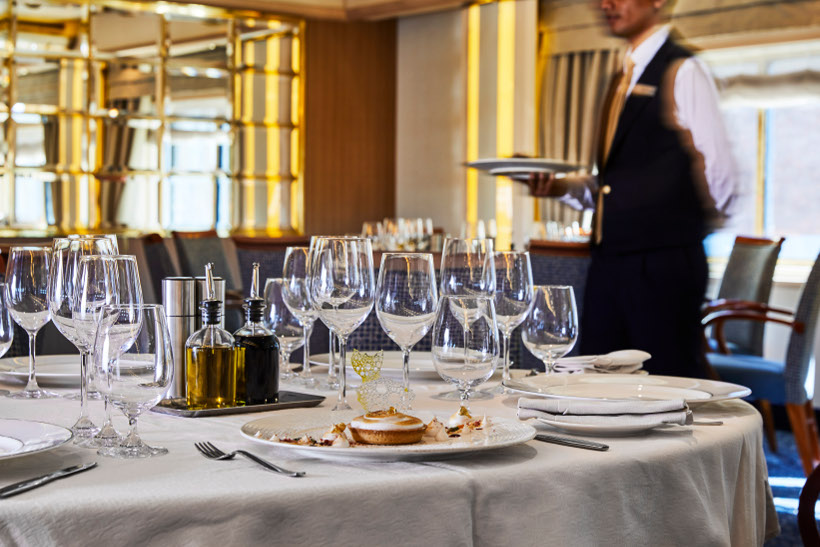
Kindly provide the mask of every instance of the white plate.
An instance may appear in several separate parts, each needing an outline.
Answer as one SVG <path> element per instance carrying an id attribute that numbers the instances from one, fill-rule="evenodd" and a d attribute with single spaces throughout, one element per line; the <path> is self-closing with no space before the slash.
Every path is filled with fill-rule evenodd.
<path id="1" fill-rule="evenodd" d="M 50 355 L 36 356 L 36 377 L 39 385 L 50 387 L 80 387 L 80 355 L 75 355 Z M 0 375 L 24 382 L 28 380 L 29 370 L 29 360 L 28 356 L 0 359 Z"/>
<path id="2" fill-rule="evenodd" d="M 540 422 L 554 428 L 567 433 L 574 434 L 604 436 L 623 436 L 639 434 L 656 428 L 668 426 L 670 424 L 643 424 L 621 425 L 584 424 L 576 423 L 568 423 L 548 418 L 535 418 Z"/>
<path id="3" fill-rule="evenodd" d="M 254 441 L 279 448 L 288 449 L 307 456 L 331 459 L 352 459 L 390 461 L 440 458 L 502 448 L 526 442 L 534 438 L 536 431 L 533 427 L 517 420 L 490 417 L 490 427 L 465 438 L 455 438 L 442 442 L 426 442 L 404 445 L 383 446 L 371 445 L 358 445 L 345 448 L 317 446 L 306 446 L 267 440 L 273 434 L 295 438 L 308 435 L 318 439 L 335 423 L 342 421 L 348 422 L 362 412 L 353 412 L 337 416 L 326 409 L 317 409 L 290 416 L 272 416 L 251 421 L 242 426 L 241 431 L 244 436 Z M 426 423 L 434 416 L 428 412 L 413 412 Z M 447 417 L 439 416 L 440 420 Z"/>
<path id="4" fill-rule="evenodd" d="M 563 161 L 543 158 L 489 158 L 472 161 L 466 164 L 467 166 L 485 171 L 492 175 L 499 176 L 507 176 L 519 180 L 527 180 L 530 174 L 535 172 L 548 173 L 556 173 L 576 171 L 582 168 L 581 166 L 567 163 Z"/>
<path id="5" fill-rule="evenodd" d="M 23 420 L 9 419 L 0 419 L 0 460 L 13 458 L 53 449 L 71 440 L 73 436 L 71 431 L 63 427 L 47 423 Z"/>
<path id="6" fill-rule="evenodd" d="M 430 352 L 410 352 L 410 379 L 442 380 L 435 368 Z M 381 373 L 381 377 L 402 378 L 403 369 L 402 353 L 398 351 L 385 351 Z M 311 364 L 327 368 L 329 361 L 329 353 L 311 355 Z M 348 352 L 347 356 L 348 362 L 347 368 L 349 380 L 352 374 L 354 379 L 358 377 L 349 362 L 353 352 Z M 501 364 L 494 370 L 494 375 L 501 373 Z M 371 354 L 375 352 L 365 352 Z"/>
<path id="7" fill-rule="evenodd" d="M 656 400 L 683 399 L 691 406 L 709 402 L 745 397 L 751 394 L 751 390 L 744 386 L 718 381 L 678 377 L 646 375 L 598 374 L 542 374 L 542 375 L 512 379 L 505 384 L 511 389 L 526 393 L 561 399 L 615 400 L 643 399 Z"/>

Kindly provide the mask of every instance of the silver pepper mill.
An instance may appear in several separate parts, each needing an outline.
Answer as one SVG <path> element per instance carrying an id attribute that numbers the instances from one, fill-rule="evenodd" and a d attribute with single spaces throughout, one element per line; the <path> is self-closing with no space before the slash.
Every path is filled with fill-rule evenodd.
<path id="1" fill-rule="evenodd" d="M 186 398 L 187 394 L 186 387 L 186 350 L 185 345 L 187 338 L 197 329 L 198 309 L 198 301 L 196 297 L 196 280 L 191 277 L 171 277 L 162 279 L 162 300 L 166 313 L 174 361 L 174 369 L 173 384 L 168 393 L 168 398 Z"/>

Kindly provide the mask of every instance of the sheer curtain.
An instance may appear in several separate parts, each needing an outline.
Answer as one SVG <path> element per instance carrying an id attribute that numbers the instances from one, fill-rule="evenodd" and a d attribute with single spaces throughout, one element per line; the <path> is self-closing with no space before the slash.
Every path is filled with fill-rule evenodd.
<path id="1" fill-rule="evenodd" d="M 591 170 L 595 161 L 599 112 L 608 83 L 614 74 L 619 70 L 620 49 L 584 51 L 556 54 L 539 60 L 540 95 L 538 99 L 540 107 L 539 124 L 539 156 L 560 160 L 586 167 L 587 171 Z M 582 214 L 554 199 L 538 199 L 538 206 L 542 221 L 556 221 L 567 226 L 574 221 L 581 222 Z"/>

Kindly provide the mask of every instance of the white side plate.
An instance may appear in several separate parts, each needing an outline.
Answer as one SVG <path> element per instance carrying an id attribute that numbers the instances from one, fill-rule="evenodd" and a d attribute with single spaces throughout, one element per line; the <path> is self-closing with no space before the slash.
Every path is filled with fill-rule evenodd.
<path id="1" fill-rule="evenodd" d="M 410 354 L 409 370 L 411 379 L 441 380 L 434 366 L 431 353 L 418 351 Z M 402 379 L 402 370 L 403 364 L 401 351 L 385 351 L 381 373 L 382 377 Z M 311 364 L 322 367 L 328 367 L 329 359 L 329 353 L 311 355 Z M 348 352 L 347 357 L 348 363 L 346 368 L 348 373 L 348 381 L 352 378 L 357 379 L 357 375 L 350 364 L 352 352 Z M 493 376 L 501 374 L 502 363 L 498 364 Z M 371 354 L 376 352 L 365 352 Z"/>
<path id="2" fill-rule="evenodd" d="M 10 419 L 0 419 L 0 460 L 13 458 L 54 449 L 71 440 L 73 436 L 72 431 L 57 425 L 34 421 Z"/>
<path id="3" fill-rule="evenodd" d="M 39 385 L 50 387 L 80 387 L 80 355 L 76 355 L 50 355 L 36 356 L 36 377 Z M 27 382 L 29 373 L 29 356 L 0 359 L 0 376 L 13 379 L 22 382 Z"/>

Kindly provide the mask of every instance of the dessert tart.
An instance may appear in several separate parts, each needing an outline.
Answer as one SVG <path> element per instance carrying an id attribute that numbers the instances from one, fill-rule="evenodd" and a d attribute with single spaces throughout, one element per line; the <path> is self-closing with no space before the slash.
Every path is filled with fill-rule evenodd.
<path id="1" fill-rule="evenodd" d="M 371 412 L 353 419 L 347 427 L 356 442 L 368 444 L 383 445 L 391 445 L 412 444 L 420 441 L 426 429 L 425 424 L 418 418 L 398 412 L 393 406 L 388 410 Z"/>

